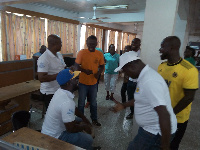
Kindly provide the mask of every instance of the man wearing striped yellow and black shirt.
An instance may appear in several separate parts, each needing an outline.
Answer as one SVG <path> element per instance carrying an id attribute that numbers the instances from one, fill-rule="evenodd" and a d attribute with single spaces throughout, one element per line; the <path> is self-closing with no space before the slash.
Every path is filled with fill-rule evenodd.
<path id="1" fill-rule="evenodd" d="M 179 146 L 180 143 L 184 135 L 186 129 L 190 114 L 192 101 L 194 100 L 195 93 L 199 86 L 198 71 L 192 64 L 185 60 L 181 58 L 179 54 L 179 50 L 181 43 L 179 38 L 175 36 L 170 36 L 168 37 L 167 37 L 162 41 L 160 50 L 159 50 L 161 54 L 161 60 L 167 59 L 167 61 L 160 64 L 158 68 L 158 71 L 165 80 L 168 85 L 170 93 L 171 101 L 174 112 L 176 114 L 177 122 L 178 122 L 177 126 L 177 130 L 175 134 L 175 136 L 171 143 L 171 150 L 178 150 Z"/>

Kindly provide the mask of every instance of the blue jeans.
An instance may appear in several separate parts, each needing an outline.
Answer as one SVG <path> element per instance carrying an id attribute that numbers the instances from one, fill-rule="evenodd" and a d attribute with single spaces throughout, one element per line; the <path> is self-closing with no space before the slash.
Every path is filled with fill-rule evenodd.
<path id="1" fill-rule="evenodd" d="M 92 136 L 86 133 L 80 132 L 75 133 L 71 133 L 66 131 L 63 131 L 61 135 L 60 135 L 58 139 L 69 143 L 82 148 L 89 150 L 93 149 L 92 148 L 93 139 Z"/>
<path id="2" fill-rule="evenodd" d="M 93 139 L 92 136 L 86 133 L 80 132 L 75 133 L 71 133 L 66 131 L 63 131 L 59 137 L 58 139 L 69 143 L 82 148 L 89 150 L 93 149 L 92 148 Z M 76 117 L 76 121 L 80 122 L 81 120 L 82 122 L 82 119 L 78 117 Z"/>
<path id="3" fill-rule="evenodd" d="M 127 89 L 128 101 L 132 100 L 134 97 L 134 93 L 136 89 L 137 83 L 129 80 L 127 84 Z M 130 108 L 132 115 L 134 112 L 134 106 L 131 106 Z"/>
<path id="4" fill-rule="evenodd" d="M 157 135 L 152 134 L 146 131 L 141 127 L 139 127 L 138 132 L 138 133 L 133 140 L 129 143 L 128 150 L 160 150 L 161 148 L 161 135 L 157 134 Z M 173 133 L 171 136 L 171 140 L 173 139 L 174 135 Z"/>
<path id="5" fill-rule="evenodd" d="M 84 114 L 85 98 L 86 100 L 87 95 L 89 96 L 90 100 L 90 107 L 91 119 L 93 120 L 97 120 L 97 103 L 96 99 L 97 95 L 97 86 L 98 86 L 97 84 L 93 85 L 87 85 L 79 83 L 79 91 L 78 106 L 78 110 Z"/>

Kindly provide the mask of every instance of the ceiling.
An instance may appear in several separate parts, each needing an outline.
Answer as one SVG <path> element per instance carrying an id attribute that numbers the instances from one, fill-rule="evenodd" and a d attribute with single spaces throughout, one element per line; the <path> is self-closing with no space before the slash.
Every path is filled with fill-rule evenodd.
<path id="1" fill-rule="evenodd" d="M 99 17 L 109 17 L 112 19 L 105 19 L 102 21 L 109 23 L 114 22 L 119 25 L 126 26 L 134 26 L 137 21 L 140 24 L 142 24 L 141 20 L 137 20 L 133 21 L 133 18 L 135 19 L 133 15 L 139 13 L 143 13 L 144 16 L 144 13 L 146 4 L 146 0 L 55 0 L 4 0 L 0 0 L 0 7 L 8 5 L 19 4 L 29 4 L 33 6 L 40 6 L 43 8 L 45 7 L 52 8 L 52 10 L 63 10 L 76 14 L 76 17 L 86 17 L 91 18 L 93 15 L 93 7 L 94 5 L 99 6 L 124 5 L 128 5 L 128 9 L 105 10 L 96 10 L 96 16 Z M 189 22 L 191 34 L 196 35 L 200 35 L 200 0 L 189 0 L 190 6 L 189 16 L 190 16 Z M 73 19 L 75 20 L 79 20 L 81 22 L 90 22 L 91 24 L 91 21 L 86 19 L 82 20 L 74 17 Z M 179 3 L 184 3 L 188 0 L 180 0 Z M 132 21 L 129 21 L 125 20 L 129 17 L 130 18 L 131 17 Z M 129 16 L 126 14 L 131 13 L 133 13 Z M 183 8 L 181 4 L 180 4 L 180 8 Z M 99 22 L 95 21 L 92 23 L 97 23 Z M 179 13 L 180 17 L 182 17 L 183 16 Z M 127 16 L 125 18 L 124 15 L 125 15 Z M 189 4 L 184 4 L 187 5 Z M 118 18 L 120 19 L 115 19 Z"/>
<path id="2" fill-rule="evenodd" d="M 70 11 L 82 13 L 80 12 L 89 12 L 93 11 L 93 7 L 94 5 L 98 6 L 102 6 L 121 5 L 128 5 L 128 9 L 109 10 L 98 10 L 96 11 L 101 11 L 101 13 L 106 14 L 106 13 L 113 14 L 125 13 L 134 12 L 144 11 L 145 9 L 146 0 L 139 0 L 141 1 L 135 0 L 56 0 L 56 2 L 55 4 L 55 0 L 47 0 L 49 1 L 38 2 L 38 4 L 47 5 L 51 6 L 52 7 L 58 7 L 56 8 L 64 9 Z"/>
<path id="3" fill-rule="evenodd" d="M 128 20 L 123 21 L 127 23 L 121 23 L 121 21 L 117 22 L 116 17 L 113 17 L 113 15 L 121 14 L 126 13 L 137 13 L 142 12 L 144 15 L 146 0 L 55 0 L 6 0 L 1 0 L 0 2 L 0 6 L 3 5 L 3 6 L 7 5 L 28 3 L 35 6 L 48 7 L 55 9 L 65 10 L 77 14 L 77 17 L 83 17 L 92 18 L 93 16 L 93 6 L 103 6 L 122 5 L 128 5 L 128 9 L 116 9 L 108 10 L 104 9 L 104 10 L 97 9 L 96 12 L 96 16 L 99 17 L 107 17 L 107 15 L 110 19 L 105 19 L 101 21 L 108 22 L 114 22 L 118 24 L 121 25 L 134 25 L 135 22 L 131 21 L 126 21 Z M 71 19 L 77 20 L 81 22 L 98 23 L 97 21 L 95 22 L 90 20 L 82 19 L 80 19 L 75 17 Z M 111 20 L 115 18 L 115 21 Z M 137 19 L 136 22 L 138 21 Z"/>

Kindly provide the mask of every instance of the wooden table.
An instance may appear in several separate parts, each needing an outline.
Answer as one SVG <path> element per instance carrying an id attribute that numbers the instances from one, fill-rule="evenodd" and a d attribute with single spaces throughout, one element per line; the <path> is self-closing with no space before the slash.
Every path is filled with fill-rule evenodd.
<path id="1" fill-rule="evenodd" d="M 16 111 L 22 110 L 29 111 L 30 109 L 30 99 L 31 93 L 40 89 L 40 82 L 37 80 L 32 80 L 30 81 L 24 82 L 8 86 L 0 88 L 0 135 L 2 135 L 12 130 L 12 126 L 11 119 L 12 114 Z"/>
<path id="2" fill-rule="evenodd" d="M 40 82 L 37 80 L 32 80 L 30 81 L 24 82 L 8 86 L 0 88 L 0 109 L 6 106 L 7 102 L 8 104 L 13 98 L 17 103 L 21 103 L 20 104 L 19 108 L 20 107 L 24 110 L 29 110 L 29 103 L 30 97 L 29 97 L 32 91 L 33 92 L 39 89 L 40 89 Z"/>
<path id="3" fill-rule="evenodd" d="M 57 139 L 47 135 L 41 133 L 31 129 L 24 127 L 7 136 L 2 139 L 3 140 L 5 141 L 13 144 L 15 142 L 20 142 L 34 146 L 50 150 L 83 150 L 83 149 L 68 143 Z"/>

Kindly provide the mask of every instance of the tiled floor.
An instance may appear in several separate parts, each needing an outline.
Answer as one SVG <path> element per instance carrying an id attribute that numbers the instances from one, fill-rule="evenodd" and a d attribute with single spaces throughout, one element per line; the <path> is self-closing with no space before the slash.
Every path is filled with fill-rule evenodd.
<path id="1" fill-rule="evenodd" d="M 102 80 L 99 85 L 99 90 L 97 98 L 98 106 L 98 119 L 102 126 L 94 129 L 95 133 L 94 146 L 101 146 L 103 150 L 124 150 L 127 148 L 128 144 L 133 138 L 137 134 L 138 126 L 135 121 L 135 119 L 129 120 L 125 118 L 129 113 L 129 108 L 116 114 L 110 111 L 109 108 L 115 104 L 111 101 L 105 100 L 106 92 L 104 89 L 104 85 Z M 180 146 L 180 150 L 200 150 L 200 108 L 200 89 L 196 93 L 195 99 L 193 103 L 192 108 L 191 116 L 189 121 L 187 130 L 183 139 Z M 42 106 L 40 102 L 36 102 L 32 101 L 33 107 L 33 112 L 31 116 L 30 128 L 37 129 L 35 130 L 40 130 L 42 125 L 43 120 L 41 114 Z M 118 80 L 116 92 L 114 96 L 116 100 L 121 101 L 120 91 L 122 83 L 122 77 Z M 86 116 L 89 117 L 90 115 L 89 108 L 86 108 L 85 111 Z M 77 103 L 78 94 L 79 93 L 75 92 L 75 102 Z"/>

